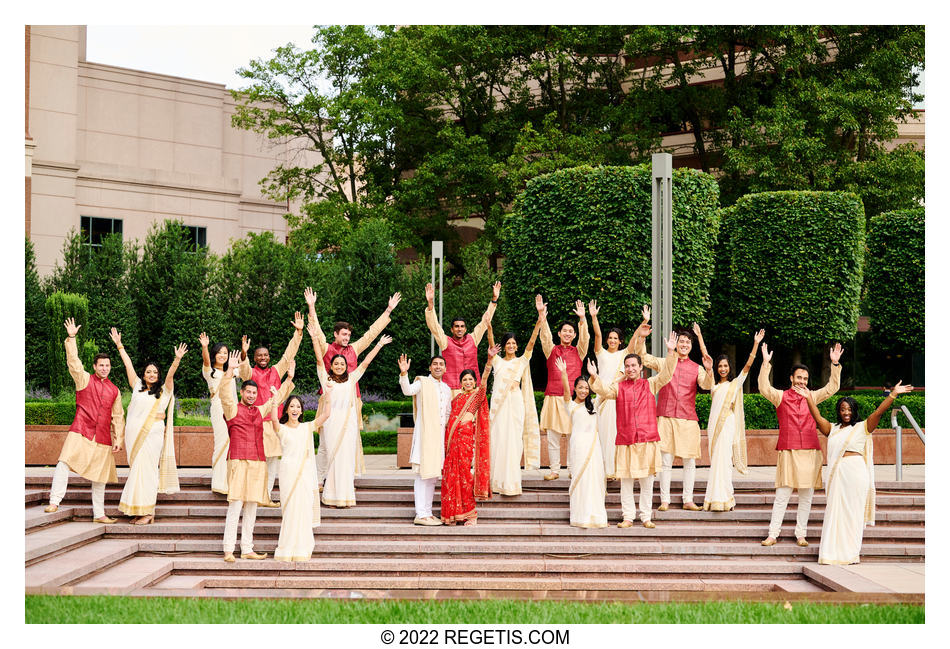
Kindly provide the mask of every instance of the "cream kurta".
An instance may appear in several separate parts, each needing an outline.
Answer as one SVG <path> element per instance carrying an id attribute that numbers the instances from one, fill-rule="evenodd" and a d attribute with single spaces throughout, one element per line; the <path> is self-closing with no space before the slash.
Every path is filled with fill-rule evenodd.
<path id="1" fill-rule="evenodd" d="M 321 446 L 326 445 L 328 456 L 328 465 L 322 498 L 323 504 L 341 507 L 350 507 L 356 504 L 354 480 L 363 470 L 358 419 L 359 417 L 356 395 L 356 383 L 364 372 L 359 369 L 349 373 L 347 380 L 342 383 L 334 382 L 329 394 L 331 414 L 324 424 L 320 442 Z M 327 385 L 328 378 L 322 364 L 318 364 L 318 373 L 323 386 Z"/>
<path id="2" fill-rule="evenodd" d="M 410 385 L 408 375 L 400 374 L 399 379 L 401 390 L 404 395 L 413 397 L 414 415 L 414 424 L 412 442 L 410 452 L 410 462 L 414 471 L 424 479 L 440 478 L 444 459 L 444 446 L 445 428 L 451 412 L 452 390 L 444 381 L 437 381 L 430 375 L 424 377 L 418 376 Z M 421 403 L 423 388 L 423 379 L 430 381 L 438 397 L 438 403 Z M 437 426 L 435 412 L 431 413 L 433 418 L 431 427 L 425 427 L 422 413 L 430 408 L 437 409 Z M 431 450 L 432 457 L 423 458 Z"/>
<path id="3" fill-rule="evenodd" d="M 701 431 L 697 420 L 692 420 L 658 416 L 658 429 L 661 439 L 660 446 L 661 452 L 685 459 L 701 457 Z M 643 367 L 659 372 L 661 364 L 660 360 L 646 352 L 645 342 L 641 339 L 637 345 L 634 352 L 641 356 Z M 707 373 L 701 364 L 698 368 L 697 381 L 698 387 L 705 390 L 710 390 L 713 386 L 714 379 L 712 373 Z M 673 351 L 671 355 L 678 356 L 677 352 Z"/>
<path id="4" fill-rule="evenodd" d="M 294 333 L 281 359 L 273 366 L 282 381 L 291 361 L 295 358 L 302 339 L 302 330 L 295 329 Z M 280 443 L 270 419 L 264 419 L 264 449 L 266 458 L 277 457 L 281 455 Z M 237 367 L 237 375 L 244 381 L 252 379 L 252 369 L 248 356 Z"/>
<path id="5" fill-rule="evenodd" d="M 281 501 L 282 517 L 278 543 L 274 556 L 277 561 L 305 561 L 310 560 L 314 546 L 314 536 L 312 528 L 320 525 L 320 509 L 313 435 L 314 427 L 312 421 L 293 427 L 282 424 L 278 427 L 277 433 L 281 443 L 282 453 L 279 469 L 279 477 L 282 488 Z"/>
<path id="6" fill-rule="evenodd" d="M 522 356 L 507 360 L 496 354 L 492 362 L 494 381 L 489 414 L 490 420 L 490 470 L 492 491 L 506 495 L 517 495 L 522 493 L 521 476 L 521 465 L 524 448 L 524 436 L 531 432 L 538 434 L 538 426 L 533 395 L 533 391 L 523 391 L 523 380 L 530 381 L 530 365 L 531 351 L 526 351 Z"/>
<path id="7" fill-rule="evenodd" d="M 113 483 L 118 481 L 113 453 L 110 445 L 100 444 L 74 431 L 70 431 L 67 435 L 58 461 L 66 463 L 69 469 L 92 482 Z M 90 380 L 101 380 L 86 372 L 78 355 L 76 339 L 72 337 L 67 337 L 65 344 L 68 371 L 73 379 L 77 393 L 86 388 Z M 112 405 L 110 426 L 113 444 L 124 443 L 124 414 L 120 390 Z"/>
<path id="8" fill-rule="evenodd" d="M 130 470 L 120 498 L 118 509 L 129 516 L 142 516 L 154 513 L 159 485 L 159 467 L 166 430 L 165 413 L 172 394 L 163 387 L 159 400 L 143 389 L 141 378 L 137 377 L 132 390 L 132 396 L 127 410 L 128 452 L 130 463 Z M 149 418 L 153 421 L 146 430 L 143 426 Z"/>
<path id="9" fill-rule="evenodd" d="M 212 376 L 212 366 L 202 366 L 202 375 L 205 379 L 210 393 L 210 416 L 213 432 L 212 475 L 211 490 L 226 495 L 228 491 L 227 472 L 227 459 L 229 440 L 228 429 L 224 418 L 223 409 L 218 391 L 224 371 L 219 369 L 213 371 L 214 376 Z"/>
<path id="10" fill-rule="evenodd" d="M 569 489 L 570 505 L 570 525 L 583 528 L 600 528 L 607 527 L 607 516 L 605 507 L 606 485 L 597 426 L 597 415 L 588 413 L 585 404 L 571 401 L 567 406 L 572 422 L 569 450 L 570 463 L 574 471 Z"/>
<path id="11" fill-rule="evenodd" d="M 596 396 L 594 404 L 597 415 L 598 437 L 600 441 L 605 473 L 607 478 L 611 479 L 615 477 L 615 443 L 617 431 L 616 426 L 616 401 Z M 607 382 L 611 383 L 623 375 L 623 359 L 627 353 L 626 349 L 611 352 L 603 348 L 595 353 L 598 367 L 598 374 L 604 377 Z"/>
<path id="12" fill-rule="evenodd" d="M 710 465 L 707 487 L 704 498 L 703 509 L 709 511 L 728 511 L 735 507 L 734 490 L 732 479 L 733 459 L 733 445 L 738 433 L 737 426 L 738 421 L 734 407 L 737 401 L 743 399 L 742 386 L 748 375 L 743 370 L 734 380 L 715 384 L 711 391 L 711 404 L 707 435 L 709 445 Z M 725 417 L 717 435 L 718 422 L 725 413 Z M 732 400 L 726 402 L 730 395 Z"/>
<path id="13" fill-rule="evenodd" d="M 555 431 L 562 434 L 569 434 L 570 430 L 571 420 L 562 396 L 544 395 L 539 420 L 540 430 Z M 583 364 L 588 351 L 590 337 L 586 317 L 579 319 L 577 343 L 576 349 L 581 361 L 583 374 L 584 370 Z M 546 318 L 542 324 L 539 336 L 545 358 L 549 357 L 555 346 L 549 325 Z"/>
<path id="14" fill-rule="evenodd" d="M 873 449 L 871 438 L 866 429 L 866 421 L 861 421 L 855 426 L 833 426 L 828 438 L 828 456 L 829 474 L 827 488 L 827 502 L 823 520 L 818 560 L 819 564 L 849 564 L 858 563 L 865 525 L 874 525 L 874 482 Z M 846 451 L 861 454 L 853 456 L 843 456 Z"/>
<path id="15" fill-rule="evenodd" d="M 785 487 L 798 488 L 822 488 L 821 470 L 823 462 L 822 450 L 818 449 L 778 450 L 776 474 L 776 488 Z M 763 361 L 758 378 L 759 393 L 766 398 L 777 408 L 781 404 L 783 393 L 773 387 L 769 381 L 771 366 L 770 361 Z M 824 387 L 811 393 L 817 405 L 832 396 L 838 391 L 840 384 L 841 365 L 832 365 L 829 381 Z"/>

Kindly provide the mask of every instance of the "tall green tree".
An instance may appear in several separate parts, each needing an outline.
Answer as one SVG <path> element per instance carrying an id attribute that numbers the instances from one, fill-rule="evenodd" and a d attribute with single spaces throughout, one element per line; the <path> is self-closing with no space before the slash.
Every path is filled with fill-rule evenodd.
<path id="1" fill-rule="evenodd" d="M 45 307 L 46 299 L 39 280 L 36 268 L 34 247 L 32 241 L 26 237 L 25 242 L 25 319 L 24 346 L 25 360 L 24 365 L 26 382 L 36 387 L 50 387 L 48 344 L 48 327 Z"/>

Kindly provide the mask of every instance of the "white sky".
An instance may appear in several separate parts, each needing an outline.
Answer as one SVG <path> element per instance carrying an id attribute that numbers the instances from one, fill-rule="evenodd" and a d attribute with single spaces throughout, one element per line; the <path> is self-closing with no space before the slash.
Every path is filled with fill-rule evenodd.
<path id="1" fill-rule="evenodd" d="M 87 61 L 223 84 L 232 90 L 248 84 L 234 72 L 239 67 L 246 66 L 251 59 L 270 59 L 276 47 L 292 43 L 301 48 L 310 49 L 314 30 L 312 25 L 281 26 L 273 25 L 244 26 L 234 25 L 194 25 L 142 26 L 98 25 L 88 24 L 87 29 Z"/>

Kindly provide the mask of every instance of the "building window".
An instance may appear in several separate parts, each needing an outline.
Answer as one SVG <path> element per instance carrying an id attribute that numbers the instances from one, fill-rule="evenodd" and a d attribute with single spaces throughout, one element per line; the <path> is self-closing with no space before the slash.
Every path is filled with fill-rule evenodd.
<path id="1" fill-rule="evenodd" d="M 207 227 L 185 226 L 189 232 L 191 241 L 195 247 L 195 251 L 207 247 Z"/>
<path id="2" fill-rule="evenodd" d="M 84 244 L 92 248 L 97 248 L 101 246 L 102 238 L 107 235 L 115 233 L 122 234 L 122 219 L 117 219 L 81 216 L 81 234 Z"/>

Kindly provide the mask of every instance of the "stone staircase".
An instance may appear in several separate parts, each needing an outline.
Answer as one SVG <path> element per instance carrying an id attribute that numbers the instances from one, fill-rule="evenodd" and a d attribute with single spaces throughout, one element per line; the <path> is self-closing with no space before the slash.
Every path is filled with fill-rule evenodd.
<path id="1" fill-rule="evenodd" d="M 478 526 L 413 527 L 412 477 L 408 474 L 372 475 L 357 479 L 357 507 L 349 509 L 322 508 L 322 525 L 316 529 L 314 559 L 293 565 L 272 560 L 223 563 L 220 552 L 227 501 L 210 490 L 210 474 L 182 475 L 180 493 L 159 498 L 154 525 L 133 527 L 124 517 L 115 525 L 92 524 L 89 483 L 74 477 L 58 512 L 43 513 L 52 474 L 26 476 L 25 570 L 27 593 L 98 594 L 241 597 L 494 598 L 644 601 L 723 599 L 920 602 L 924 595 L 899 594 L 842 566 L 817 566 L 818 540 L 825 501 L 824 491 L 814 496 L 810 528 L 811 546 L 802 549 L 794 543 L 795 496 L 790 504 L 779 544 L 766 548 L 759 544 L 767 529 L 774 489 L 771 481 L 743 480 L 737 483 L 737 509 L 731 513 L 689 512 L 676 508 L 654 514 L 656 529 L 615 527 L 620 518 L 619 482 L 608 484 L 607 506 L 611 527 L 597 531 L 569 527 L 568 480 L 524 479 L 524 494 L 480 503 Z M 924 481 L 877 481 L 877 526 L 866 528 L 861 563 L 921 564 L 924 560 Z M 273 555 L 279 532 L 281 510 L 258 508 L 254 548 Z M 106 512 L 115 515 L 121 484 L 106 487 Z M 702 495 L 706 484 L 698 479 L 695 492 Z M 672 494 L 682 489 L 674 479 Z"/>

